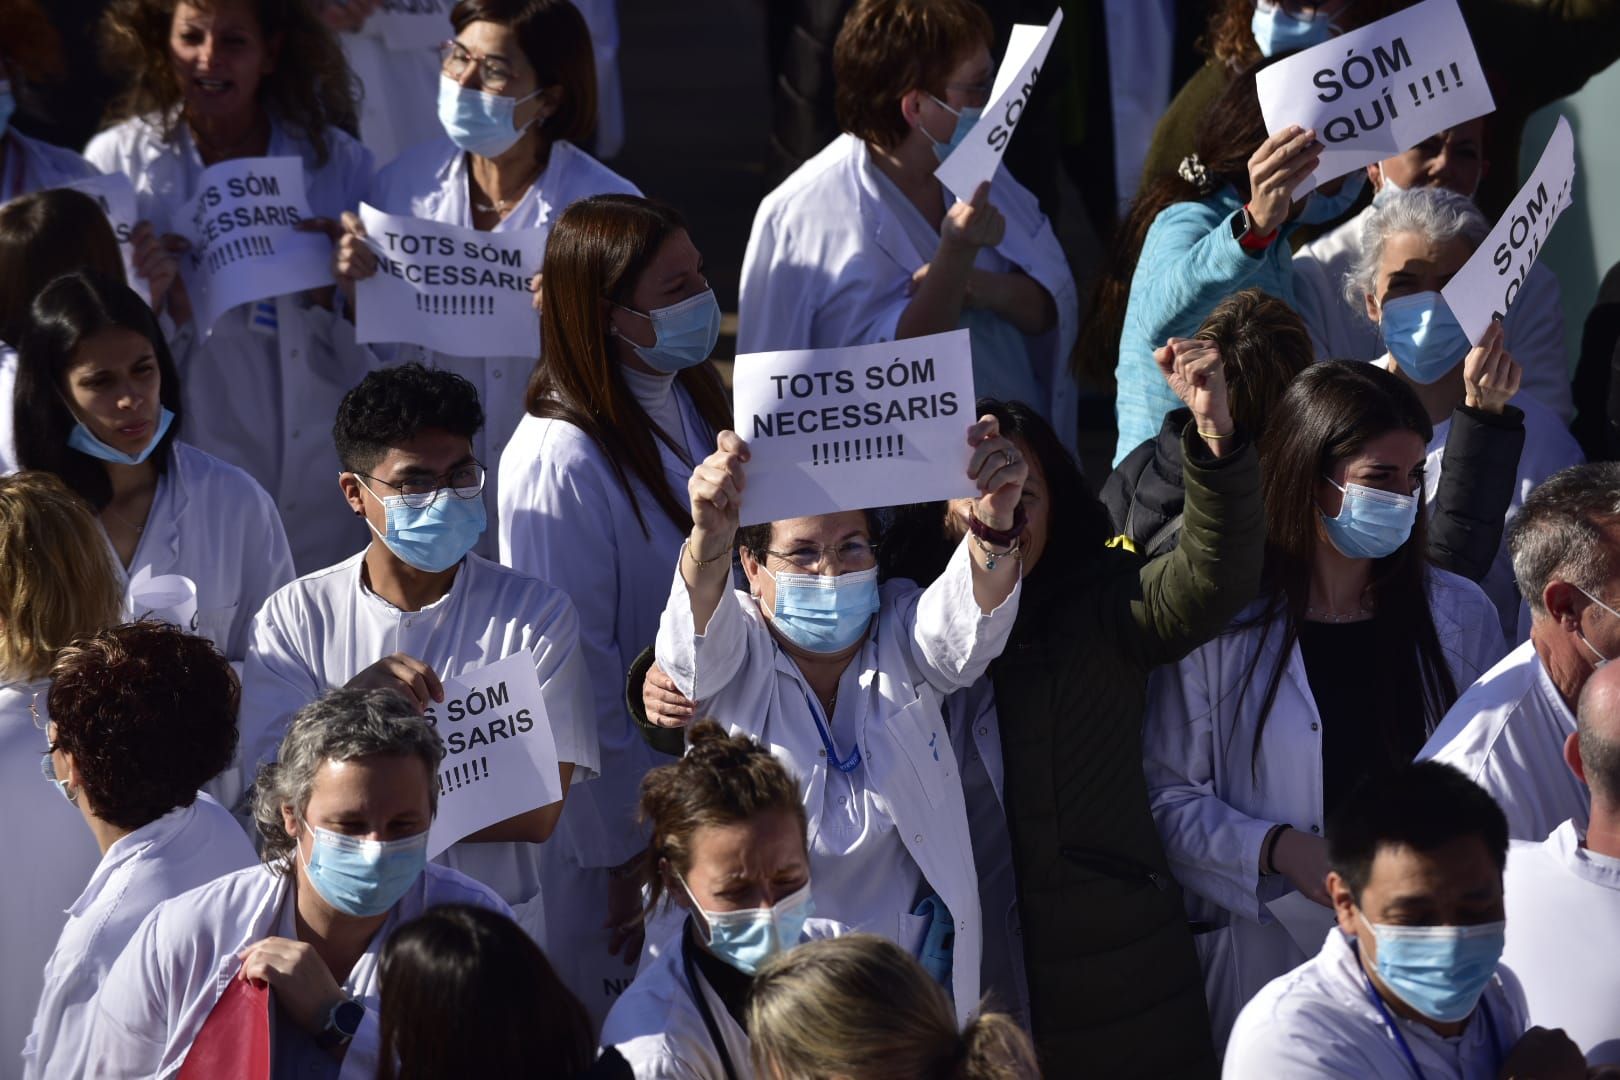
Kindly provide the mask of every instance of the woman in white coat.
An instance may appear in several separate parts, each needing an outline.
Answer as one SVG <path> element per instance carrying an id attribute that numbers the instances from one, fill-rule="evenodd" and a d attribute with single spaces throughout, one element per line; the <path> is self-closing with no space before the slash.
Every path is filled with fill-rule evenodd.
<path id="1" fill-rule="evenodd" d="M 590 35 L 582 16 L 568 0 L 459 0 L 449 17 L 456 36 L 444 44 L 438 90 L 438 119 L 444 133 L 409 150 L 379 173 L 367 201 L 378 210 L 483 231 L 551 230 L 564 208 L 582 197 L 606 193 L 639 194 L 637 188 L 574 145 L 595 130 L 597 101 Z M 481 461 L 496 461 L 523 415 L 525 386 L 536 356 L 453 357 L 407 344 L 396 357 L 448 368 L 472 380 L 487 411 L 487 422 L 473 450 Z M 375 274 L 377 263 L 358 218 L 350 214 L 344 221 L 346 232 L 335 253 L 335 271 L 343 285 Z M 492 514 L 498 509 L 499 479 L 492 475 L 484 496 Z"/>
<path id="2" fill-rule="evenodd" d="M 41 763 L 49 746 L 46 736 L 48 677 L 56 652 L 80 635 L 93 633 L 118 621 L 120 589 L 114 563 L 91 511 L 56 478 L 39 472 L 0 477 L 0 793 L 0 814 L 16 826 L 7 842 L 7 854 L 17 859 L 18 870 L 0 891 L 0 951 L 8 974 L 0 991 L 0 1048 L 8 1071 L 17 1067 L 14 1056 L 24 1045 L 43 984 L 42 971 L 69 909 L 97 867 L 99 852 L 78 811 L 56 789 L 41 782 Z"/>
<path id="3" fill-rule="evenodd" d="M 846 929 L 836 923 L 809 917 L 814 908 L 806 816 L 797 779 L 765 748 L 745 735 L 727 735 L 716 723 L 703 721 L 691 730 L 691 749 L 682 759 L 649 772 L 642 787 L 641 810 L 652 831 L 644 871 L 649 913 L 661 907 L 681 915 L 677 929 L 612 1008 L 602 1030 L 602 1045 L 617 1049 L 639 1080 L 748 1080 L 755 1075 L 745 1017 L 754 976 L 768 960 L 806 940 L 839 936 Z"/>
<path id="4" fill-rule="evenodd" d="M 544 361 L 534 367 L 526 399 L 528 411 L 500 459 L 500 561 L 566 590 L 579 612 L 580 645 L 590 672 L 602 776 L 579 788 L 548 852 L 548 952 L 560 973 L 599 1020 L 613 1000 L 603 989 L 627 979 L 642 936 L 605 927 L 635 926 L 642 902 L 634 862 L 645 849 L 645 832 L 635 821 L 638 784 L 658 759 L 636 732 L 623 699 L 623 677 L 636 656 L 653 641 L 682 539 L 692 526 L 681 489 L 731 417 L 724 390 L 708 357 L 718 336 L 719 308 L 701 270 L 702 260 L 678 215 L 668 207 L 634 196 L 606 195 L 580 200 L 562 214 L 549 241 L 542 284 Z"/>
<path id="5" fill-rule="evenodd" d="M 738 528 L 749 449 L 735 432 L 725 431 L 689 481 L 693 528 L 681 552 L 656 642 L 658 663 L 701 713 L 768 746 L 799 779 L 809 827 L 819 913 L 852 927 L 885 936 L 919 957 L 952 992 L 960 1015 L 970 1015 L 979 998 L 982 933 L 979 892 L 962 784 L 941 712 L 945 696 L 976 681 L 1003 649 L 1017 614 L 1024 516 L 1017 513 L 1029 465 L 989 414 L 966 430 L 971 453 L 967 472 L 980 493 L 969 511 L 970 528 L 938 579 L 924 591 L 908 580 L 878 585 L 873 516 L 859 509 Z M 749 591 L 730 589 L 733 541 L 738 549 Z"/>
<path id="6" fill-rule="evenodd" d="M 177 439 L 183 413 L 181 385 L 168 349 L 147 304 L 123 283 L 91 274 L 70 274 L 57 279 L 37 296 L 21 338 L 15 409 L 16 444 L 21 467 L 55 473 L 95 509 L 125 583 L 127 615 L 152 614 L 209 638 L 231 659 L 239 662 L 246 654 L 252 618 L 269 595 L 292 579 L 292 561 L 278 515 L 267 493 L 244 472 Z M 174 589 L 161 599 L 152 596 L 153 579 Z"/>
<path id="7" fill-rule="evenodd" d="M 372 1080 L 378 1064 L 379 952 L 393 930 L 437 903 L 471 904 L 511 914 L 490 890 L 455 871 L 427 863 L 428 832 L 438 802 L 435 775 L 445 753 L 438 733 L 405 697 L 390 690 L 332 691 L 299 712 L 282 743 L 276 764 L 263 767 L 253 797 L 264 863 L 232 873 L 157 906 L 141 924 L 97 995 L 87 1044 L 93 1077 L 168 1078 L 178 1070 L 233 977 L 268 984 L 273 992 L 272 1054 L 279 1075 L 340 1075 L 346 1080 Z"/>
<path id="8" fill-rule="evenodd" d="M 1075 390 L 1066 365 L 1078 331 L 1078 302 L 1068 263 L 1035 198 L 1002 168 L 991 183 L 956 200 L 932 173 L 965 137 L 988 100 L 994 71 L 989 50 L 994 37 L 990 19 L 973 0 L 862 0 L 846 18 L 833 57 L 839 123 L 845 132 L 768 195 L 756 213 L 744 262 L 739 308 L 738 352 L 843 346 L 912 337 L 964 327 L 972 332 L 976 394 L 1027 403 L 1046 415 L 1068 444 L 1075 438 Z"/>
<path id="9" fill-rule="evenodd" d="M 1490 602 L 1473 582 L 1428 565 L 1421 491 L 1429 420 L 1413 393 L 1396 378 L 1365 363 L 1333 361 L 1316 364 L 1295 377 L 1276 409 L 1262 444 L 1262 492 L 1267 513 L 1267 558 L 1260 598 L 1221 635 L 1152 679 L 1144 740 L 1145 769 L 1154 813 L 1176 878 L 1187 891 L 1217 1044 L 1222 1046 L 1239 1009 L 1268 981 L 1307 959 L 1333 921 L 1324 885 L 1327 868 L 1324 822 L 1358 779 L 1412 759 L 1456 697 L 1505 652 Z"/>
<path id="10" fill-rule="evenodd" d="M 362 199 L 372 178 L 372 157 L 348 133 L 356 124 L 349 74 L 336 41 L 303 0 L 233 0 L 200 6 L 156 0 L 119 0 L 106 14 L 107 60 L 133 79 L 118 112 L 128 118 L 91 139 L 85 154 L 100 170 L 127 174 L 135 186 L 140 215 L 164 235 L 183 231 L 178 216 L 196 193 L 203 170 L 222 161 L 250 157 L 296 157 L 302 160 L 308 205 L 316 216 L 335 219 Z M 212 328 L 196 326 L 173 346 L 185 378 L 186 441 L 244 470 L 270 493 L 283 518 L 297 569 L 306 572 L 338 561 L 364 542 L 365 530 L 348 515 L 324 512 L 337 506 L 335 493 L 309 478 L 334 475 L 338 466 L 327 432 L 341 395 L 376 363 L 369 349 L 354 345 L 352 328 L 331 310 L 329 289 L 243 304 L 222 314 Z"/>
<path id="11" fill-rule="evenodd" d="M 236 742 L 237 679 L 225 658 L 206 641 L 164 624 L 142 622 L 108 629 L 62 650 L 52 671 L 48 703 L 49 775 L 80 812 L 100 851 L 102 859 L 67 913 L 67 923 L 45 968 L 45 984 L 24 1053 L 24 1078 L 86 1076 L 89 1064 L 85 1055 L 91 1002 L 104 977 L 141 922 L 156 904 L 256 862 L 254 849 L 236 819 L 198 788 L 229 765 Z"/>

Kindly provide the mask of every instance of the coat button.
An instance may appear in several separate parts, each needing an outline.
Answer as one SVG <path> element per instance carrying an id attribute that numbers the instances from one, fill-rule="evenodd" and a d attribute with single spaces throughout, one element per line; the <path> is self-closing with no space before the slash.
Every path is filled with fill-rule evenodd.
<path id="1" fill-rule="evenodd" d="M 498 369 L 492 373 L 495 379 L 500 379 L 503 377 L 503 373 Z"/>
<path id="2" fill-rule="evenodd" d="M 1319 730 L 1319 722 L 1312 722 L 1310 725 L 1310 729 L 1313 731 Z"/>
<path id="3" fill-rule="evenodd" d="M 840 806 L 846 806 L 848 801 L 846 796 L 840 796 L 838 801 L 839 801 Z"/>
<path id="4" fill-rule="evenodd" d="M 980 726 L 978 729 L 978 734 L 981 736 L 986 736 L 988 733 L 988 726 Z"/>
<path id="5" fill-rule="evenodd" d="M 824 758 L 828 755 L 824 747 L 823 749 L 818 750 L 818 756 Z"/>
<path id="6" fill-rule="evenodd" d="M 296 360 L 301 356 L 299 348 L 294 348 L 290 350 L 290 359 Z"/>
<path id="7" fill-rule="evenodd" d="M 919 844 L 923 842 L 924 838 L 922 834 L 916 834 L 914 837 L 914 842 Z"/>
<path id="8" fill-rule="evenodd" d="M 1309 828 L 1314 835 L 1320 832 L 1319 826 L 1314 824 Z"/>

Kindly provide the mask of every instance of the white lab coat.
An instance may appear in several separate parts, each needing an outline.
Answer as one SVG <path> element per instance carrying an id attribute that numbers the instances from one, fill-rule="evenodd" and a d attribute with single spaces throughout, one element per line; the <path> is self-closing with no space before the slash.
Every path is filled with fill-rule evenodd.
<path id="1" fill-rule="evenodd" d="M 1620 954 L 1620 859 L 1587 850 L 1581 830 L 1571 821 L 1563 822 L 1541 843 L 1516 841 L 1511 845 L 1505 878 L 1507 937 L 1503 960 L 1521 981 L 1531 1024 L 1562 1028 L 1581 1049 L 1590 1065 L 1620 1065 L 1620 969 L 1614 962 Z"/>
<path id="2" fill-rule="evenodd" d="M 179 807 L 117 840 L 102 857 L 87 885 L 67 912 L 67 922 L 45 968 L 45 984 L 24 1053 L 24 1080 L 82 1077 L 88 1071 L 87 1042 L 93 998 L 114 962 L 155 905 L 257 862 L 254 847 L 234 817 L 204 793 L 191 806 Z"/>
<path id="3" fill-rule="evenodd" d="M 961 781 L 942 718 L 943 698 L 977 680 L 1004 648 L 1016 616 L 1021 586 L 993 612 L 984 616 L 974 599 L 969 551 L 964 539 L 939 578 L 926 591 L 903 579 L 882 586 L 882 606 L 860 652 L 845 672 L 831 729 L 836 749 L 847 757 L 853 742 L 864 760 L 847 775 L 830 766 L 811 708 L 810 692 L 796 665 L 776 644 L 756 602 L 740 589 L 722 599 L 702 636 L 695 635 L 686 584 L 676 571 L 657 638 L 657 660 L 686 696 L 702 702 L 702 714 L 767 746 L 800 783 L 804 800 L 818 912 L 858 930 L 879 933 L 915 953 L 928 926 L 912 913 L 914 900 L 904 896 L 885 910 L 862 910 L 874 900 L 870 880 L 919 874 L 923 887 L 941 897 L 956 922 L 951 986 L 958 1012 L 965 1020 L 979 1001 L 982 925 L 977 878 Z M 886 828 L 898 835 L 897 865 L 865 868 L 865 881 L 849 880 L 839 860 L 882 848 Z M 843 894 L 835 882 L 864 894 L 859 901 Z M 853 847 L 839 848 L 852 832 L 860 834 Z"/>
<path id="4" fill-rule="evenodd" d="M 469 194 L 467 155 L 443 135 L 413 147 L 378 173 L 367 201 L 376 208 L 391 214 L 412 216 L 469 229 L 474 228 Z M 413 360 L 462 374 L 477 388 L 486 416 L 485 426 L 474 438 L 474 454 L 487 465 L 494 466 L 523 416 L 526 387 L 540 350 L 537 316 L 533 352 L 520 356 L 454 357 L 408 343 L 397 347 L 394 358 L 398 363 Z M 578 199 L 597 194 L 641 194 L 637 187 L 565 140 L 553 143 L 547 166 L 513 210 L 495 226 L 495 232 L 540 228 L 547 234 L 565 208 Z M 492 518 L 498 517 L 499 476 L 492 468 L 486 483 L 485 499 Z M 478 551 L 493 555 L 495 538 L 487 533 Z"/>
<path id="5" fill-rule="evenodd" d="M 1343 295 L 1343 286 L 1361 252 L 1361 230 L 1371 207 L 1302 247 L 1293 258 L 1295 304 L 1311 335 L 1317 359 L 1375 360 L 1386 353 L 1377 326 L 1368 319 L 1359 301 L 1353 308 Z M 1535 263 L 1504 319 L 1507 347 L 1523 369 L 1521 390 L 1551 410 L 1565 426 L 1574 417 L 1572 390 L 1564 339 L 1564 323 L 1558 279 L 1545 264 Z"/>
<path id="6" fill-rule="evenodd" d="M 0 137 L 0 159 L 0 203 L 34 192 L 58 187 L 99 174 L 99 170 L 82 156 L 74 151 L 29 137 L 11 127 Z"/>
<path id="7" fill-rule="evenodd" d="M 1321 951 L 1308 962 L 1269 982 L 1243 1010 L 1232 1032 L 1221 1075 L 1228 1080 L 1331 1078 L 1335 1080 L 1383 1080 L 1412 1077 L 1411 1067 L 1378 1008 L 1367 995 L 1367 981 L 1351 943 L 1338 929 L 1331 929 Z M 1529 1025 L 1523 993 L 1511 969 L 1502 964 L 1486 988 L 1480 1002 L 1461 1035 L 1444 1038 L 1421 1023 L 1396 1017 L 1394 1021 L 1422 1071 L 1422 1080 L 1496 1080 L 1502 1063 Z"/>
<path id="8" fill-rule="evenodd" d="M 1312 836 L 1324 836 L 1321 720 L 1297 642 L 1292 647 L 1264 730 L 1256 766 L 1251 770 L 1251 753 L 1267 683 L 1276 663 L 1282 635 L 1276 628 L 1261 643 L 1262 627 L 1228 631 L 1191 653 L 1176 666 L 1157 669 L 1151 677 L 1144 738 L 1144 768 L 1154 815 L 1176 878 L 1186 890 L 1191 918 L 1218 928 L 1196 936 L 1217 1045 L 1222 1044 L 1240 1007 L 1269 981 L 1307 958 L 1267 906 L 1292 891 L 1284 877 L 1259 875 L 1260 846 L 1275 823 L 1286 823 Z M 1438 569 L 1429 570 L 1429 598 L 1436 631 L 1455 685 L 1464 688 L 1501 657 L 1504 649 L 1491 604 L 1475 583 Z M 1254 678 L 1244 685 L 1257 646 L 1261 651 Z M 1233 625 L 1240 625 L 1260 611 L 1258 600 Z"/>
<path id="9" fill-rule="evenodd" d="M 727 1080 L 719 1056 L 697 1006 L 684 970 L 681 939 L 687 919 L 675 920 L 675 929 L 612 1007 L 602 1028 L 601 1046 L 616 1048 L 631 1068 L 637 1080 Z M 748 1037 L 694 963 L 693 970 L 739 1080 L 750 1080 L 754 1075 Z M 805 923 L 798 943 L 842 936 L 849 929 L 831 920 L 811 917 Z"/>
<path id="10" fill-rule="evenodd" d="M 1463 693 L 1418 755 L 1418 760 L 1436 760 L 1456 767 L 1495 798 L 1507 816 L 1511 838 L 1538 843 L 1563 822 L 1571 817 L 1582 830 L 1588 822 L 1590 795 L 1563 760 L 1564 740 L 1576 729 L 1576 717 L 1552 682 L 1532 642 L 1525 641 Z"/>
<path id="11" fill-rule="evenodd" d="M 183 575 L 197 587 L 197 613 L 190 631 L 209 638 L 233 663 L 246 657 L 252 619 L 267 598 L 294 578 L 292 556 L 275 505 L 263 488 L 240 469 L 178 440 L 172 443 L 168 470 L 161 474 L 148 518 L 124 577 L 126 584 L 144 568 L 154 575 Z"/>
<path id="12" fill-rule="evenodd" d="M 560 762 L 574 763 L 573 783 L 589 779 L 598 769 L 597 743 L 591 721 L 588 678 L 577 643 L 577 617 L 567 596 L 550 585 L 475 555 L 467 555 L 444 598 L 418 611 L 400 611 L 363 583 L 364 550 L 341 563 L 298 579 L 272 596 L 256 618 L 243 679 L 240 757 L 244 784 L 257 764 L 274 759 L 292 713 L 331 688 L 341 687 L 365 668 L 396 651 L 426 662 L 442 679 L 454 678 L 524 650 L 532 652 Z M 511 905 L 525 904 L 540 894 L 539 845 L 519 842 L 456 843 L 438 859 L 492 888 Z"/>
<path id="13" fill-rule="evenodd" d="M 327 565 L 366 541 L 366 529 L 347 510 L 335 480 L 340 467 L 330 432 L 342 396 L 377 364 L 370 350 L 354 343 L 353 328 L 342 317 L 311 302 L 306 296 L 289 294 L 265 303 L 274 308 L 275 331 L 254 329 L 255 304 L 245 304 L 222 314 L 208 337 L 194 323 L 170 342 L 180 371 L 185 413 L 180 436 L 200 449 L 247 471 L 272 497 L 281 513 L 296 566 L 302 572 Z M 176 216 L 195 194 L 204 165 L 183 123 L 169 142 L 154 117 L 130 119 L 97 135 L 86 148 L 90 161 L 107 172 L 124 172 L 135 185 L 139 214 L 161 233 L 181 232 Z M 315 215 L 334 219 L 357 205 L 371 181 L 372 155 L 339 129 L 325 132 L 331 157 L 317 168 L 313 144 L 287 130 L 273 115 L 267 155 L 302 157 L 309 205 Z"/>
<path id="14" fill-rule="evenodd" d="M 217 1001 L 241 967 L 240 951 L 278 932 L 285 905 L 293 902 L 294 880 L 260 864 L 242 869 L 160 904 L 142 921 L 129 945 L 116 960 L 94 1002 L 87 1050 L 93 1077 L 144 1080 L 174 1076 Z M 380 991 L 379 959 L 383 945 L 397 928 L 438 904 L 468 904 L 511 916 L 509 907 L 484 886 L 449 868 L 431 864 L 392 909 L 342 987 L 366 1006 L 366 1015 L 342 1062 L 342 1080 L 373 1080 L 378 1058 Z"/>
<path id="15" fill-rule="evenodd" d="M 13 1076 L 18 1070 L 16 1056 L 24 1047 L 44 982 L 43 968 L 66 921 L 66 912 L 95 870 L 101 854 L 79 810 L 41 777 L 40 761 L 48 745 L 44 731 L 36 728 L 29 707 L 36 695 L 40 726 L 48 721 L 46 702 L 49 679 L 0 685 L 0 816 L 10 824 L 5 849 L 10 871 L 0 892 L 0 950 L 5 978 L 0 983 L 0 1075 Z"/>
<path id="16" fill-rule="evenodd" d="M 755 216 L 744 260 L 739 303 L 738 352 L 847 346 L 892 340 L 901 315 L 911 299 L 906 293 L 913 273 L 934 257 L 934 250 L 920 250 L 883 199 L 871 174 L 867 144 L 851 134 L 841 135 L 766 196 Z M 1072 448 L 1077 426 L 1077 390 L 1067 367 L 1080 324 L 1077 293 L 1064 253 L 1034 197 L 1003 168 L 993 179 L 991 201 L 1006 218 L 1005 236 L 993 253 L 1035 279 L 1052 297 L 1059 317 L 1054 331 L 1026 341 L 1035 378 L 1047 399 L 1031 403 L 1049 416 L 1061 439 Z"/>

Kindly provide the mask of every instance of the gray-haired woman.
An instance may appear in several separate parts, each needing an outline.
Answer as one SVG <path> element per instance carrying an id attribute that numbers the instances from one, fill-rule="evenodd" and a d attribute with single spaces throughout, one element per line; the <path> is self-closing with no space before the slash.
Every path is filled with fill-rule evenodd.
<path id="1" fill-rule="evenodd" d="M 99 1063 L 96 1076 L 147 1077 L 177 1070 L 233 976 L 269 984 L 275 990 L 274 1057 L 299 1073 L 371 1080 L 378 1058 L 379 954 L 390 930 L 437 904 L 463 903 L 510 913 L 505 904 L 485 887 L 447 868 L 426 863 L 428 832 L 437 804 L 436 770 L 445 753 L 437 732 L 403 697 L 391 691 L 335 690 L 296 713 L 275 762 L 262 768 L 252 797 L 264 861 L 161 904 L 148 916 L 108 975 L 91 1021 L 89 1060 Z"/>

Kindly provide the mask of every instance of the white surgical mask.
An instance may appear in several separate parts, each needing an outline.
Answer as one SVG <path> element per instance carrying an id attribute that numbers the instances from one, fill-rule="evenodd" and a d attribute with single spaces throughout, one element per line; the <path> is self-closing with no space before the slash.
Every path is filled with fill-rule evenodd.
<path id="1" fill-rule="evenodd" d="M 1577 628 L 1576 632 L 1581 642 L 1596 658 L 1593 664 L 1594 671 L 1600 670 L 1615 658 L 1606 657 L 1589 642 L 1581 631 Z M 1620 619 L 1620 613 L 1610 607 L 1600 599 L 1579 586 L 1574 586 L 1586 597 L 1616 619 Z"/>

